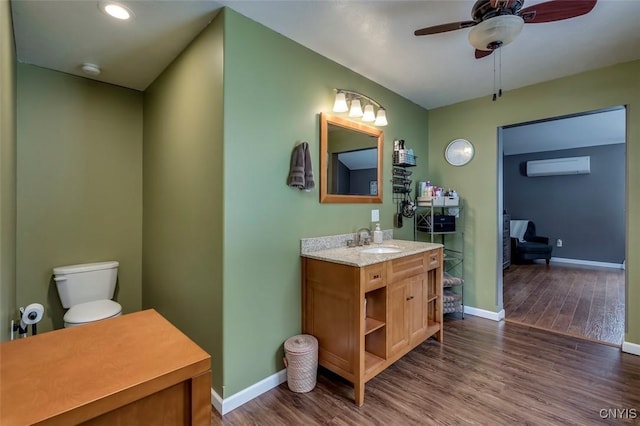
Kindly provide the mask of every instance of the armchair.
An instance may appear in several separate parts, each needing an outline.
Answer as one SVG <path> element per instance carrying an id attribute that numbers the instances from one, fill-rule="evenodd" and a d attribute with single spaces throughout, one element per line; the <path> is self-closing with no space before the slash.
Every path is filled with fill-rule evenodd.
<path id="1" fill-rule="evenodd" d="M 519 238 L 511 237 L 511 249 L 512 257 L 515 261 L 515 263 L 525 263 L 528 261 L 535 259 L 545 259 L 547 265 L 549 265 L 553 246 L 549 245 L 549 237 L 537 236 L 534 222 L 530 221 L 529 220 L 522 241 Z"/>

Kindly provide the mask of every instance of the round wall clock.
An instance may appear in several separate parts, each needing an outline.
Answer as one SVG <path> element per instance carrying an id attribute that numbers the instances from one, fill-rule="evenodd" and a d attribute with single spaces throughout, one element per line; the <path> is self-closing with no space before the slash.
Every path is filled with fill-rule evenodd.
<path id="1" fill-rule="evenodd" d="M 470 162 L 474 155 L 474 148 L 472 144 L 467 140 L 463 139 L 455 139 L 448 144 L 445 150 L 445 157 L 448 163 L 454 166 L 462 166 Z"/>

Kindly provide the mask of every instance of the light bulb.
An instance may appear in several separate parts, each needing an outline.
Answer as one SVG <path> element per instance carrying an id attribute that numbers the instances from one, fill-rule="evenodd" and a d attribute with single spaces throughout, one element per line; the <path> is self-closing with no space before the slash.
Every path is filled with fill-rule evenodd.
<path id="1" fill-rule="evenodd" d="M 371 122 L 375 121 L 376 117 L 375 118 L 374 110 L 373 106 L 369 104 L 370 105 L 366 105 L 364 109 L 364 113 L 362 117 L 362 121 L 367 122 Z"/>
<path id="2" fill-rule="evenodd" d="M 346 102 L 345 94 L 342 92 L 337 92 L 335 98 L 333 109 L 334 112 L 345 112 L 349 110 L 349 109 Z"/>
<path id="3" fill-rule="evenodd" d="M 364 114 L 363 113 L 361 106 L 360 101 L 361 100 L 355 99 L 351 101 L 351 108 L 349 113 L 349 117 L 360 117 Z"/>
<path id="4" fill-rule="evenodd" d="M 386 113 L 384 109 L 380 108 L 377 113 L 376 118 L 374 124 L 377 126 L 385 126 L 388 124 L 386 116 Z"/>

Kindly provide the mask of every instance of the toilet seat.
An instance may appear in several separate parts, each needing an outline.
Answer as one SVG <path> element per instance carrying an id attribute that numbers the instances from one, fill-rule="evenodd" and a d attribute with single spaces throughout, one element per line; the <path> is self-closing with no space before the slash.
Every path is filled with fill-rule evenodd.
<path id="1" fill-rule="evenodd" d="M 120 316 L 122 309 L 120 304 L 112 300 L 104 299 L 105 300 L 100 300 L 83 303 L 72 306 L 65 314 L 63 318 L 66 327 L 74 326 L 101 320 L 113 317 Z"/>

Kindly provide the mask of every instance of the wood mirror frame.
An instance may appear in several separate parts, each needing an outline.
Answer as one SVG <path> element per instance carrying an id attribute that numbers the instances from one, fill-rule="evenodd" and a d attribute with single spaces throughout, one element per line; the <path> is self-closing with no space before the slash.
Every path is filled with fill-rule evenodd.
<path id="1" fill-rule="evenodd" d="M 320 203 L 383 203 L 383 198 L 382 191 L 383 187 L 382 183 L 383 163 L 383 142 L 384 136 L 383 131 L 375 127 L 355 122 L 338 116 L 322 113 L 320 123 Z M 373 195 L 351 195 L 332 193 L 329 189 L 329 177 L 330 153 L 334 152 L 330 150 L 329 126 L 335 126 L 362 134 L 377 138 L 377 145 L 371 145 L 371 148 L 377 148 L 377 171 L 376 176 L 377 194 Z"/>

